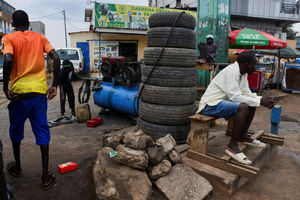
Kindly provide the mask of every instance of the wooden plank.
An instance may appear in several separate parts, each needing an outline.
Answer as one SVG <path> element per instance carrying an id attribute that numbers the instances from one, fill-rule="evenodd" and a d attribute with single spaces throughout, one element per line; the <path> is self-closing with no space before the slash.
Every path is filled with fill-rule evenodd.
<path id="1" fill-rule="evenodd" d="M 242 176 L 246 177 L 252 180 L 253 180 L 257 177 L 258 173 L 257 170 L 254 171 L 247 168 L 243 166 L 235 164 L 235 163 L 228 162 L 224 162 L 224 160 L 206 155 L 190 150 L 186 153 L 188 157 L 198 161 L 226 171 Z"/>
<path id="2" fill-rule="evenodd" d="M 282 146 L 284 142 L 284 140 L 270 137 L 266 136 L 262 135 L 264 136 L 261 136 L 260 141 L 264 142 L 265 143 L 276 145 Z"/>
<path id="3" fill-rule="evenodd" d="M 285 139 L 281 136 L 269 133 L 264 133 L 263 136 L 266 136 L 271 137 L 275 139 L 280 139 L 284 140 Z M 253 135 L 254 133 L 255 132 L 248 131 L 248 134 Z"/>
<path id="4" fill-rule="evenodd" d="M 217 64 L 215 68 L 213 69 L 212 74 L 212 78 L 214 78 L 220 66 L 220 64 Z"/>
<path id="5" fill-rule="evenodd" d="M 204 91 L 208 88 L 206 86 L 197 86 L 197 91 Z"/>
<path id="6" fill-rule="evenodd" d="M 207 122 L 209 121 L 218 119 L 218 118 L 210 116 L 208 116 L 200 114 L 196 114 L 196 115 L 191 116 L 188 118 L 193 119 L 200 122 Z"/>
<path id="7" fill-rule="evenodd" d="M 214 69 L 214 65 L 203 64 L 201 65 L 202 64 L 197 64 L 195 68 L 197 69 L 206 70 L 213 70 Z"/>
<path id="8" fill-rule="evenodd" d="M 255 133 L 256 134 L 251 135 L 252 140 L 253 139 L 257 139 L 261 137 L 261 136 L 264 132 L 264 130 L 260 130 Z M 239 144 L 239 147 L 241 152 L 245 150 L 247 146 L 248 145 L 243 144 Z M 228 155 L 224 155 L 220 158 L 227 161 L 228 161 L 232 158 Z"/>
<path id="9" fill-rule="evenodd" d="M 256 132 L 256 133 L 251 136 L 251 139 L 258 139 L 264 134 L 264 130 L 260 130 Z"/>
<path id="10" fill-rule="evenodd" d="M 284 142 L 284 138 L 280 136 L 272 134 L 264 133 L 260 138 L 260 139 L 262 142 L 271 144 L 276 145 L 282 146 Z M 249 137 L 251 135 L 253 135 L 253 132 L 248 132 Z"/>
<path id="11" fill-rule="evenodd" d="M 259 168 L 249 165 L 246 165 L 238 162 L 234 160 L 227 161 L 222 159 L 219 157 L 215 155 L 209 154 L 205 154 L 207 155 L 214 158 L 219 159 L 225 162 L 226 163 L 231 162 L 229 163 L 233 163 L 237 165 L 248 169 L 254 171 L 259 172 Z"/>

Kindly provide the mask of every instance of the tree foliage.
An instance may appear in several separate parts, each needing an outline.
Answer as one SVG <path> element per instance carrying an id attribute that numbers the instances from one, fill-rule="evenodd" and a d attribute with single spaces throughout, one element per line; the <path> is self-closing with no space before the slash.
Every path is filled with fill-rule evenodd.
<path id="1" fill-rule="evenodd" d="M 293 24 L 288 24 L 283 27 L 282 28 L 282 32 L 286 32 L 287 34 L 287 39 L 293 40 L 298 33 L 298 31 L 293 30 Z"/>

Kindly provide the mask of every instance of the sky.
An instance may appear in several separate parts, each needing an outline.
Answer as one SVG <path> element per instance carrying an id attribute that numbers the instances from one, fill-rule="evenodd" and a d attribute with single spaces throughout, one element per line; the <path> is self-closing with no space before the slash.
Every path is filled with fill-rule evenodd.
<path id="1" fill-rule="evenodd" d="M 64 24 L 62 10 L 66 10 L 67 24 L 67 32 L 87 31 L 89 27 L 89 23 L 84 22 L 84 14 L 85 8 L 93 8 L 93 3 L 87 5 L 87 0 L 4 0 L 8 3 L 17 9 L 25 10 L 29 16 L 29 21 L 41 21 L 45 24 L 46 30 L 46 36 L 52 45 L 56 48 L 60 48 L 65 47 L 65 39 Z M 97 0 L 97 2 L 110 3 L 120 4 L 148 6 L 148 0 Z M 298 31 L 300 36 L 300 23 L 294 24 L 294 30 Z M 68 47 L 70 44 L 68 36 Z M 91 0 L 92 2 L 95 0 Z"/>
<path id="2" fill-rule="evenodd" d="M 62 11 L 65 9 L 67 21 L 67 32 L 88 31 L 89 27 L 89 23 L 84 21 L 84 14 L 85 8 L 92 8 L 94 4 L 87 4 L 87 0 L 4 0 L 9 4 L 16 8 L 18 10 L 24 10 L 28 15 L 30 21 L 41 21 L 45 24 L 46 32 L 46 36 L 54 48 L 60 48 L 65 47 L 65 40 L 64 23 Z M 97 0 L 97 2 L 108 3 L 120 4 L 148 6 L 148 0 Z M 68 47 L 70 44 L 68 36 Z M 94 0 L 91 1 L 94 2 Z"/>

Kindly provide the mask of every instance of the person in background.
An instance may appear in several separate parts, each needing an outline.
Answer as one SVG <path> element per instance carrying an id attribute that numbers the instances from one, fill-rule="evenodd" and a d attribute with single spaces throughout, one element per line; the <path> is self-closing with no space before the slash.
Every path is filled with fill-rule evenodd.
<path id="1" fill-rule="evenodd" d="M 12 26 L 15 27 L 16 32 L 5 35 L 2 39 L 2 47 L 4 56 L 3 73 L 3 90 L 6 96 L 10 101 L 8 106 L 10 126 L 9 128 L 10 138 L 12 142 L 13 152 L 15 160 L 8 163 L 6 167 L 10 175 L 16 177 L 21 176 L 22 172 L 20 157 L 20 152 L 21 142 L 24 137 L 24 123 L 28 118 L 30 122 L 36 139 L 36 144 L 40 146 L 42 161 L 42 185 L 43 189 L 50 189 L 54 184 L 55 178 L 54 174 L 48 174 L 50 131 L 47 120 L 47 99 L 50 100 L 56 96 L 59 77 L 60 60 L 58 54 L 50 44 L 45 36 L 41 34 L 29 31 L 29 21 L 27 13 L 21 10 L 16 10 L 12 16 Z M 53 60 L 53 79 L 52 86 L 48 89 L 46 78 L 46 73 L 45 62 L 43 53 L 47 53 Z M 9 80 L 11 84 L 9 88 Z"/>
<path id="2" fill-rule="evenodd" d="M 204 63 L 215 63 L 216 58 L 217 46 L 214 42 L 214 37 L 211 35 L 207 35 L 206 38 L 206 43 L 202 42 L 199 42 L 198 44 L 198 48 L 200 55 L 198 57 L 201 61 L 199 62 Z"/>
<path id="3" fill-rule="evenodd" d="M 72 62 L 68 60 L 64 60 L 62 66 L 60 70 L 59 77 L 59 81 L 60 97 L 61 115 L 64 116 L 65 112 L 65 105 L 66 97 L 68 98 L 69 106 L 69 107 L 71 110 L 71 114 L 72 114 L 71 118 L 73 118 L 71 120 L 75 119 L 75 98 L 73 89 L 71 81 L 72 81 L 72 75 L 74 71 L 74 68 Z"/>
<path id="4" fill-rule="evenodd" d="M 270 109 L 274 107 L 275 101 L 270 97 L 260 97 L 250 91 L 248 83 L 247 76 L 255 71 L 255 65 L 258 63 L 254 53 L 249 51 L 243 51 L 238 57 L 237 62 L 226 67 L 211 81 L 200 101 L 197 113 L 201 113 L 205 115 L 223 118 L 233 117 L 233 126 L 231 139 L 226 148 L 225 153 L 234 159 L 244 164 L 251 164 L 251 162 L 244 153 L 239 150 L 238 142 L 242 142 L 245 144 L 257 147 L 265 147 L 265 144 L 255 139 L 251 139 L 247 134 L 255 113 L 256 108 L 261 105 Z"/>
<path id="5" fill-rule="evenodd" d="M 214 43 L 214 36 L 210 34 L 206 36 L 206 49 L 207 47 L 209 58 L 208 56 L 207 62 L 210 63 L 215 63 L 216 59 L 216 55 L 217 49 L 218 48 L 216 43 Z"/>

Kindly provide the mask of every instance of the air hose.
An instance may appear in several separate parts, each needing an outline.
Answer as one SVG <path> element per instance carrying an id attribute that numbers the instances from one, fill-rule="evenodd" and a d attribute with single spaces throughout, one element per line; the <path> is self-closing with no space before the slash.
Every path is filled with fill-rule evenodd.
<path id="1" fill-rule="evenodd" d="M 97 78 L 86 78 L 81 76 L 77 74 L 75 74 L 77 78 L 81 79 L 82 80 L 82 84 L 78 91 L 78 102 L 81 104 L 87 103 L 89 101 L 91 93 L 91 88 L 90 90 L 91 85 L 91 81 L 94 81 L 94 87 L 99 81 L 99 79 Z"/>

